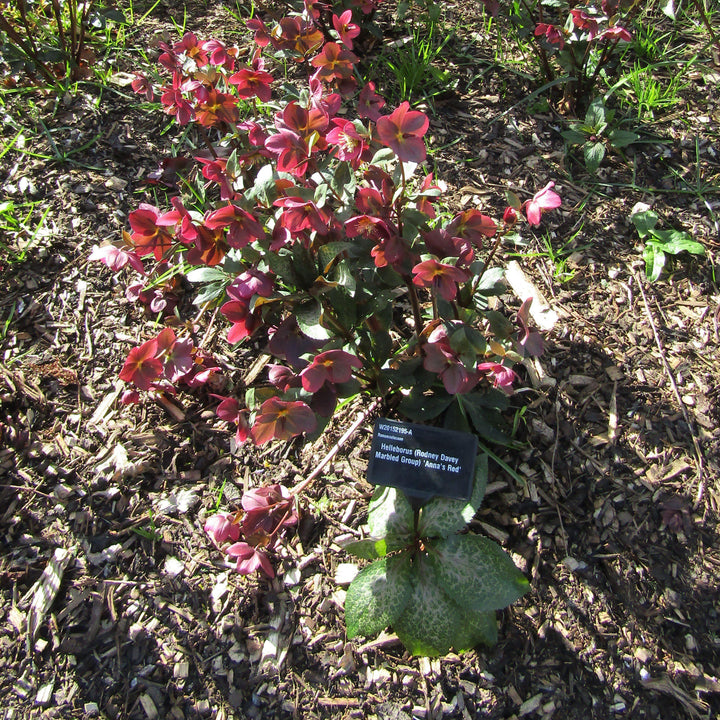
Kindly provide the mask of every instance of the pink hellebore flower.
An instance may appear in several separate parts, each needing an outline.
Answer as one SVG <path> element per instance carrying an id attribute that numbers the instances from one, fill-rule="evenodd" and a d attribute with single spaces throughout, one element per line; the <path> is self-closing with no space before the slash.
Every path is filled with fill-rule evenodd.
<path id="1" fill-rule="evenodd" d="M 193 357 L 194 345 L 190 338 L 178 340 L 172 328 L 164 328 L 156 338 L 158 346 L 157 356 L 164 359 L 164 376 L 174 384 L 193 369 Z"/>
<path id="2" fill-rule="evenodd" d="M 353 44 L 352 40 L 360 34 L 360 27 L 356 24 L 352 22 L 352 10 L 348 9 L 339 16 L 333 14 L 332 18 L 333 26 L 343 44 L 349 49 L 353 50 Z"/>
<path id="3" fill-rule="evenodd" d="M 525 202 L 525 211 L 529 223 L 534 226 L 538 226 L 540 223 L 541 216 L 544 211 L 556 208 L 561 205 L 561 197 L 551 189 L 554 187 L 554 182 L 549 182 L 546 186 L 535 194 L 532 199 Z"/>
<path id="4" fill-rule="evenodd" d="M 103 246 L 93 246 L 91 254 L 88 259 L 91 261 L 100 261 L 107 265 L 113 272 L 119 272 L 124 266 L 128 265 L 144 276 L 145 272 L 142 262 L 136 252 L 123 250 L 118 248 L 113 245 L 105 245 Z"/>
<path id="5" fill-rule="evenodd" d="M 362 368 L 362 363 L 356 356 L 341 350 L 328 350 L 317 355 L 309 366 L 304 369 L 300 375 L 303 387 L 308 392 L 315 393 L 323 386 L 326 381 L 332 384 L 348 382 L 351 378 L 353 368 L 358 369 Z"/>
<path id="6" fill-rule="evenodd" d="M 509 395 L 513 393 L 512 383 L 518 378 L 513 370 L 498 363 L 487 362 L 476 365 L 478 372 L 490 374 L 493 378 L 493 386 L 502 390 Z"/>
<path id="7" fill-rule="evenodd" d="M 371 80 L 363 88 L 360 93 L 358 101 L 358 117 L 366 118 L 376 122 L 381 116 L 380 111 L 385 104 L 385 100 L 375 92 L 375 85 Z"/>
<path id="8" fill-rule="evenodd" d="M 599 35 L 599 39 L 610 38 L 620 41 L 620 40 L 628 42 L 632 41 L 632 36 L 628 30 L 620 26 L 616 25 L 606 29 Z"/>
<path id="9" fill-rule="evenodd" d="M 246 575 L 262 569 L 268 577 L 273 578 L 275 575 L 274 570 L 267 556 L 262 552 L 248 543 L 240 541 L 233 544 L 226 549 L 226 554 L 233 558 L 237 558 L 235 569 L 238 573 Z"/>
<path id="10" fill-rule="evenodd" d="M 216 545 L 220 546 L 227 541 L 236 542 L 240 536 L 240 528 L 238 524 L 233 522 L 234 515 L 227 513 L 218 513 L 208 518 L 204 525 L 204 530 Z"/>
<path id="11" fill-rule="evenodd" d="M 582 10 L 575 8 L 570 11 L 572 18 L 573 25 L 579 29 L 588 30 L 588 40 L 592 41 L 594 39 L 598 32 L 599 27 L 597 19 L 589 15 Z"/>
<path id="12" fill-rule="evenodd" d="M 326 139 L 329 144 L 335 146 L 334 154 L 340 161 L 349 161 L 355 170 L 359 167 L 363 154 L 368 148 L 368 144 L 360 135 L 352 122 L 348 120 L 335 118 L 331 122 L 334 126 L 326 135 Z"/>

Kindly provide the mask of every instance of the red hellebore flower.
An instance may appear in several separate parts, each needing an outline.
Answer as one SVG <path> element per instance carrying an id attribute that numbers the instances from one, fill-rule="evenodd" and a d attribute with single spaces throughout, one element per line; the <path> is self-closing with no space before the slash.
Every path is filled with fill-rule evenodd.
<path id="1" fill-rule="evenodd" d="M 561 30 L 554 26 L 544 23 L 539 23 L 536 27 L 534 34 L 536 36 L 544 35 L 549 43 L 554 45 L 558 45 L 559 49 L 563 49 L 565 42 L 564 37 Z"/>
<path id="2" fill-rule="evenodd" d="M 412 269 L 414 284 L 420 287 L 432 288 L 438 292 L 445 300 L 450 301 L 456 297 L 457 291 L 457 283 L 464 282 L 470 278 L 466 270 L 450 265 L 439 262 L 432 258 L 415 265 Z"/>
<path id="3" fill-rule="evenodd" d="M 163 371 L 163 363 L 156 356 L 158 348 L 157 338 L 153 338 L 134 348 L 130 352 L 119 376 L 123 381 L 133 383 L 142 390 L 149 390 L 153 382 L 158 379 Z"/>
<path id="4" fill-rule="evenodd" d="M 251 437 L 258 446 L 273 439 L 286 440 L 305 432 L 312 432 L 315 428 L 317 423 L 315 415 L 308 405 L 301 401 L 284 401 L 276 397 L 272 397 L 265 401 L 256 417 L 254 425 L 251 430 Z"/>
<path id="5" fill-rule="evenodd" d="M 529 223 L 535 226 L 539 225 L 542 213 L 546 210 L 557 208 L 561 205 L 561 197 L 551 189 L 554 187 L 554 182 L 549 182 L 546 186 L 536 193 L 533 198 L 525 203 L 525 211 Z"/>
<path id="6" fill-rule="evenodd" d="M 173 236 L 163 227 L 159 225 L 160 211 L 156 207 L 146 203 L 140 203 L 137 209 L 129 213 L 128 219 L 132 230 L 131 239 L 139 256 L 143 256 L 152 252 L 158 262 L 162 260 L 164 253 L 171 249 L 173 242 Z"/>
<path id="7" fill-rule="evenodd" d="M 269 73 L 263 70 L 256 70 L 248 68 L 243 68 L 229 78 L 228 83 L 237 87 L 237 91 L 238 97 L 246 99 L 253 97 L 257 97 L 264 102 L 269 102 L 271 98 L 271 88 L 270 86 L 273 81 L 273 76 Z"/>
<path id="8" fill-rule="evenodd" d="M 383 144 L 392 149 L 400 160 L 404 162 L 423 162 L 426 157 L 426 150 L 423 138 L 429 127 L 429 119 L 423 112 L 410 110 L 409 102 L 405 101 L 392 113 L 388 116 L 381 116 L 376 123 L 376 129 L 378 137 Z"/>
<path id="9" fill-rule="evenodd" d="M 362 368 L 362 363 L 356 356 L 341 350 L 330 350 L 318 354 L 313 360 L 311 364 L 302 371 L 300 375 L 303 387 L 307 392 L 316 393 L 326 381 L 332 384 L 348 382 L 352 376 L 352 370 Z"/>
<path id="10" fill-rule="evenodd" d="M 229 246 L 240 250 L 255 239 L 263 237 L 265 233 L 262 226 L 258 223 L 254 216 L 240 207 L 229 204 L 210 213 L 204 220 L 205 226 L 211 229 L 228 228 L 226 239 Z"/>

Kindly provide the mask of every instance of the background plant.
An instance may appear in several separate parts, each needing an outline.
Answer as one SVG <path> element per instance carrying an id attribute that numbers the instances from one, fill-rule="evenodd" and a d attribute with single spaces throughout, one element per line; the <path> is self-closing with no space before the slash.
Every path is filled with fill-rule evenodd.
<path id="1" fill-rule="evenodd" d="M 650 209 L 636 211 L 629 217 L 635 226 L 640 237 L 644 241 L 643 256 L 648 280 L 653 282 L 659 279 L 665 267 L 667 260 L 667 255 L 678 255 L 683 252 L 701 256 L 705 256 L 705 249 L 703 245 L 695 240 L 686 232 L 674 229 L 660 230 L 656 228 L 659 218 L 657 214 Z"/>
<path id="2" fill-rule="evenodd" d="M 124 14 L 113 7 L 89 0 L 12 0 L 0 5 L 0 59 L 9 66 L 11 73 L 16 75 L 21 73 L 32 78 L 39 74 L 45 82 L 55 85 L 66 80 L 75 81 L 86 77 L 95 58 L 93 43 L 111 24 L 124 24 L 126 20 Z"/>
<path id="3" fill-rule="evenodd" d="M 606 108 L 603 99 L 598 97 L 593 100 L 582 123 L 571 123 L 570 129 L 561 133 L 564 139 L 572 146 L 579 145 L 582 151 L 586 169 L 591 173 L 595 173 L 606 155 L 608 148 L 619 150 L 638 140 L 640 136 L 636 133 L 620 129 L 615 123 L 615 111 Z"/>
<path id="4" fill-rule="evenodd" d="M 517 0 L 509 5 L 510 17 L 520 40 L 531 41 L 541 74 L 549 87 L 561 86 L 563 91 L 562 106 L 567 113 L 584 112 L 592 99 L 598 78 L 610 74 L 617 65 L 622 45 L 633 39 L 628 27 L 629 17 L 635 10 L 635 4 L 625 15 L 615 0 L 605 0 L 578 5 L 574 3 L 550 3 L 539 0 Z"/>

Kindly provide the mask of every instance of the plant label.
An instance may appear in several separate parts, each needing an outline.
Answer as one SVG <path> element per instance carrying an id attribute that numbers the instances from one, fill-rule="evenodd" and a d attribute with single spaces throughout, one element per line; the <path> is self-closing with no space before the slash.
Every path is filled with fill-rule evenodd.
<path id="1" fill-rule="evenodd" d="M 380 418 L 375 423 L 368 469 L 368 481 L 373 484 L 398 488 L 408 495 L 423 498 L 438 496 L 468 500 L 471 496 L 477 447 L 477 439 L 473 434 Z"/>

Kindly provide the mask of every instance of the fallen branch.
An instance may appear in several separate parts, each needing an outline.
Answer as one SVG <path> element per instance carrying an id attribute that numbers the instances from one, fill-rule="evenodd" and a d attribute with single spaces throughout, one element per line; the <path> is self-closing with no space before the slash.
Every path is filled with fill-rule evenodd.
<path id="1" fill-rule="evenodd" d="M 303 480 L 290 490 L 291 493 L 296 496 L 308 488 L 339 451 L 342 447 L 381 402 L 380 398 L 376 398 L 359 416 L 324 457 L 307 478 Z"/>

